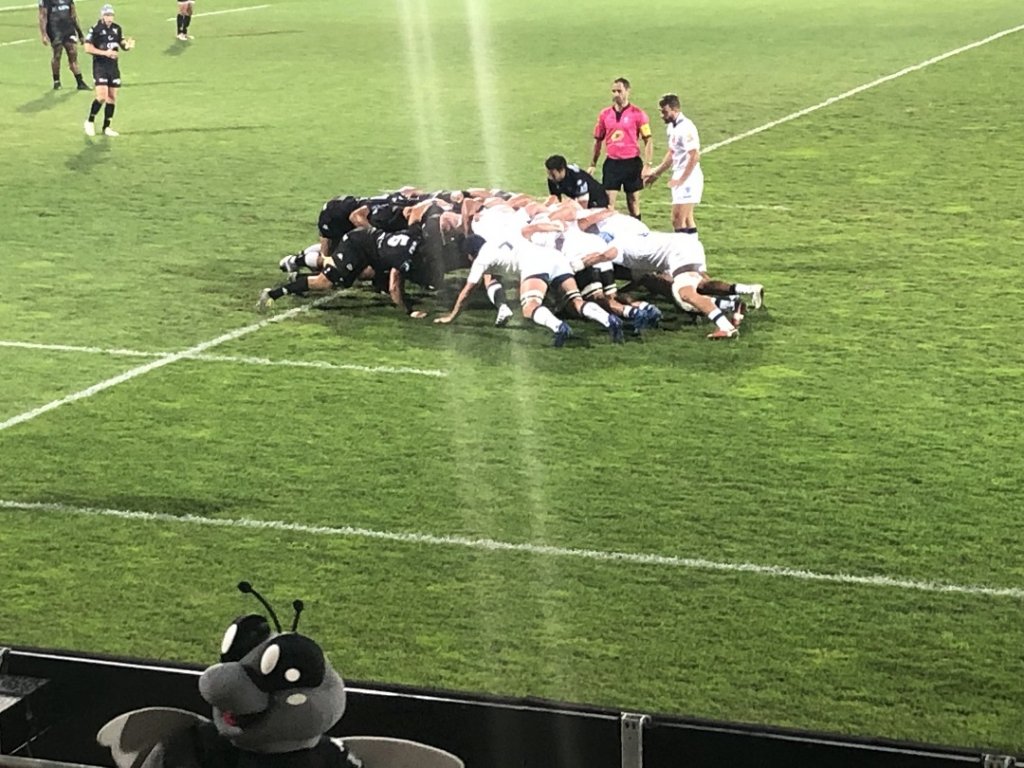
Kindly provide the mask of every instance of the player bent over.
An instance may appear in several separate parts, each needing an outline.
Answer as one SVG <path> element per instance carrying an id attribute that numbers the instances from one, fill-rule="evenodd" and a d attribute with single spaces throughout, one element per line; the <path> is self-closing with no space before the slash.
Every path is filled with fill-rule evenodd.
<path id="1" fill-rule="evenodd" d="M 378 281 L 388 280 L 386 286 L 380 283 L 381 287 L 386 289 L 394 304 L 415 319 L 426 318 L 426 312 L 413 310 L 412 305 L 405 293 L 405 278 L 417 268 L 416 253 L 420 241 L 408 232 L 388 233 L 374 228 L 354 229 L 345 235 L 336 251 L 321 261 L 322 271 L 312 275 L 299 274 L 288 283 L 273 289 L 266 288 L 261 292 L 257 306 L 258 311 L 264 312 L 278 299 L 285 295 L 302 295 L 310 291 L 327 291 L 332 288 L 349 288 L 361 277 L 372 277 Z"/>

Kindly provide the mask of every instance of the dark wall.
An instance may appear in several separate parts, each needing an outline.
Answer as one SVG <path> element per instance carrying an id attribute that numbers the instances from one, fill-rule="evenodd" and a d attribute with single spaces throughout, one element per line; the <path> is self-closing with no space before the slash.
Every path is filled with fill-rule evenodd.
<path id="1" fill-rule="evenodd" d="M 471 694 L 349 682 L 348 710 L 331 735 L 379 735 L 411 739 L 443 748 L 461 757 L 469 768 L 621 768 L 620 712 L 546 701 L 501 699 Z M 111 717 L 146 706 L 178 707 L 209 716 L 209 708 L 198 694 L 197 681 L 201 668 L 17 648 L 8 655 L 4 673 L 48 681 L 31 695 L 31 722 L 20 726 L 35 733 L 29 748 L 16 753 L 63 761 L 112 766 L 109 755 L 95 743 L 95 734 Z M 829 735 L 653 715 L 642 732 L 645 768 L 718 768 L 729 765 L 798 767 L 816 764 L 833 768 L 935 768 L 984 764 L 980 752 L 886 741 L 856 740 Z M 26 706 L 15 712 L 0 713 L 0 735 L 15 733 Z M 0 750 L 12 752 L 9 735 L 0 740 Z"/>

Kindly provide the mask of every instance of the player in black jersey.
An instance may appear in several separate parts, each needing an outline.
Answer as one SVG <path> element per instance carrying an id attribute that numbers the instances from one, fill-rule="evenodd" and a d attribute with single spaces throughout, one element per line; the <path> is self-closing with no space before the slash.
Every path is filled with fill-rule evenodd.
<path id="1" fill-rule="evenodd" d="M 291 282 L 273 289 L 267 288 L 261 292 L 257 306 L 258 311 L 264 312 L 278 299 L 285 295 L 301 295 L 311 290 L 324 291 L 334 288 L 349 288 L 359 279 L 373 279 L 378 290 L 386 290 L 395 305 L 401 308 L 411 317 L 417 319 L 426 317 L 426 312 L 414 310 L 405 292 L 406 278 L 420 271 L 418 249 L 421 239 L 411 230 L 389 233 L 373 227 L 362 227 L 352 230 L 343 236 L 337 248 L 326 256 L 320 255 L 321 273 L 310 275 L 298 275 Z"/>
<path id="2" fill-rule="evenodd" d="M 39 0 L 38 6 L 39 26 L 43 45 L 49 45 L 52 49 L 51 67 L 54 91 L 61 88 L 60 73 L 60 64 L 63 51 L 67 51 L 68 65 L 77 82 L 77 90 L 91 90 L 82 77 L 78 62 L 77 44 L 84 38 L 77 16 L 74 0 Z"/>
<path id="3" fill-rule="evenodd" d="M 124 36 L 121 26 L 114 21 L 114 10 L 113 5 L 107 4 L 101 7 L 101 18 L 89 31 L 85 38 L 85 50 L 93 56 L 93 73 L 95 84 L 95 97 L 88 117 L 84 124 L 85 133 L 89 136 L 94 136 L 96 132 L 94 120 L 102 106 L 104 110 L 104 120 L 102 132 L 105 136 L 114 137 L 120 135 L 109 126 L 114 114 L 117 90 L 121 84 L 121 76 L 118 64 L 119 52 L 132 49 L 134 44 L 133 40 Z"/>
<path id="4" fill-rule="evenodd" d="M 567 163 L 565 157 L 558 155 L 552 155 L 544 162 L 547 170 L 549 194 L 559 200 L 568 197 L 576 200 L 585 208 L 605 208 L 609 206 L 609 198 L 607 192 L 599 181 L 576 165 Z"/>

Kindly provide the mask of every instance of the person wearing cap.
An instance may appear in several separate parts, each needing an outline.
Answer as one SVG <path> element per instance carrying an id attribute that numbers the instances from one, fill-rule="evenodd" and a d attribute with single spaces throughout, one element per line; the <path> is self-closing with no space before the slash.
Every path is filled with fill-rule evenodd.
<path id="1" fill-rule="evenodd" d="M 91 90 L 82 77 L 78 62 L 77 45 L 84 36 L 78 20 L 74 0 L 39 0 L 38 6 L 39 26 L 43 45 L 49 45 L 52 49 L 51 67 L 54 91 L 61 88 L 60 67 L 62 52 L 67 51 L 68 65 L 77 82 L 77 90 Z"/>
<path id="2" fill-rule="evenodd" d="M 178 8 L 177 21 L 177 32 L 176 36 L 178 40 L 185 41 L 193 39 L 188 30 L 192 19 L 194 2 L 191 0 L 178 0 L 177 4 Z"/>
<path id="3" fill-rule="evenodd" d="M 114 9 L 112 5 L 106 4 L 101 7 L 101 17 L 85 36 L 85 50 L 93 56 L 93 74 L 95 86 L 95 97 L 88 117 L 84 124 L 85 133 L 90 137 L 96 134 L 95 119 L 102 106 L 104 110 L 103 135 L 113 137 L 120 135 L 110 127 L 115 108 L 117 90 L 121 84 L 121 76 L 118 63 L 119 52 L 133 48 L 133 40 L 124 36 L 121 26 L 114 21 Z"/>

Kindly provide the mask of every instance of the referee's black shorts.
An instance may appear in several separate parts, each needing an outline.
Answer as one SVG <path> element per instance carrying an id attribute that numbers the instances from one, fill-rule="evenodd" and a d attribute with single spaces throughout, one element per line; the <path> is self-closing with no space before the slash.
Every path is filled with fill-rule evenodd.
<path id="1" fill-rule="evenodd" d="M 623 190 L 627 192 L 636 192 L 643 188 L 642 174 L 643 166 L 643 160 L 639 157 L 628 159 L 618 159 L 606 158 L 603 167 L 602 185 L 607 190 Z"/>

